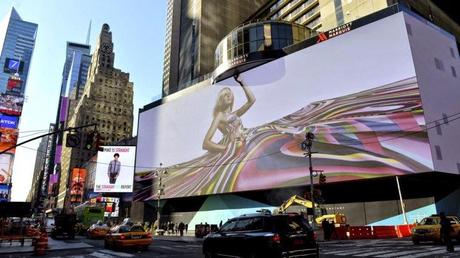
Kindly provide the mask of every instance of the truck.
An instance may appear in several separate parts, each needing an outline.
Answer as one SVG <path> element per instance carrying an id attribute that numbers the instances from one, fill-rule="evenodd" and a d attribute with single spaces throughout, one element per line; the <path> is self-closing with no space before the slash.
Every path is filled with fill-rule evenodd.
<path id="1" fill-rule="evenodd" d="M 286 213 L 287 209 L 292 205 L 297 204 L 307 208 L 307 215 L 313 215 L 313 204 L 312 202 L 297 195 L 293 195 L 287 200 L 281 204 L 277 211 L 279 213 Z M 328 220 L 332 224 L 337 226 L 341 226 L 346 225 L 347 219 L 345 215 L 341 213 L 328 214 L 325 208 L 320 209 L 320 214 L 315 219 L 316 224 L 322 225 L 323 220 Z M 318 210 L 318 205 L 315 205 L 316 210 Z"/>

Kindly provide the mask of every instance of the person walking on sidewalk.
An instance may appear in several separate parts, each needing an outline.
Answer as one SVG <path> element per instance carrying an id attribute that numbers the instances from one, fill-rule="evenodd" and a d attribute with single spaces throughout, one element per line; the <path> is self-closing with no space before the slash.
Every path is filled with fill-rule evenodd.
<path id="1" fill-rule="evenodd" d="M 441 227 L 440 231 L 441 235 L 441 238 L 446 246 L 447 251 L 450 252 L 454 252 L 454 247 L 450 235 L 453 230 L 450 221 L 446 216 L 444 212 L 441 212 L 440 215 L 440 223 Z"/>
<path id="2" fill-rule="evenodd" d="M 183 222 L 180 222 L 178 228 L 181 238 L 182 237 L 184 232 L 185 226 Z"/>

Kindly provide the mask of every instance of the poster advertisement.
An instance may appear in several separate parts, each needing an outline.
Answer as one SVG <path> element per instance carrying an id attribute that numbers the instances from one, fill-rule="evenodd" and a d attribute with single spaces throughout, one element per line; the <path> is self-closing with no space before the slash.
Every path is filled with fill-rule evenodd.
<path id="1" fill-rule="evenodd" d="M 106 197 L 98 196 L 100 197 L 95 197 L 90 199 L 90 203 L 93 204 L 102 204 L 104 208 L 104 216 L 107 217 L 118 217 L 119 215 L 119 208 L 120 198 L 114 197 Z"/>
<path id="2" fill-rule="evenodd" d="M 8 202 L 9 200 L 9 187 L 10 189 L 9 185 L 5 184 L 0 184 L 0 202 Z"/>
<path id="3" fill-rule="evenodd" d="M 0 113 L 8 115 L 16 116 L 20 116 L 21 115 L 24 101 L 23 97 L 2 93 L 0 96 Z"/>
<path id="4" fill-rule="evenodd" d="M 18 129 L 14 129 L 5 127 L 0 127 L 0 151 L 4 151 L 11 147 L 16 145 L 18 138 Z M 13 154 L 15 153 L 15 148 L 8 150 L 8 152 L 6 153 Z"/>
<path id="5" fill-rule="evenodd" d="M 0 154 L 0 184 L 6 184 L 11 182 L 11 178 L 13 155 L 8 153 L 3 153 L 5 154 Z"/>
<path id="6" fill-rule="evenodd" d="M 83 202 L 82 201 L 84 190 L 85 181 L 87 173 L 87 170 L 82 168 L 74 168 L 72 171 L 71 185 L 71 189 L 70 193 L 71 197 L 70 202 L 75 203 Z"/>
<path id="7" fill-rule="evenodd" d="M 135 155 L 136 146 L 103 146 L 103 151 L 99 151 L 97 157 L 97 163 L 94 192 L 132 192 L 133 186 Z"/>

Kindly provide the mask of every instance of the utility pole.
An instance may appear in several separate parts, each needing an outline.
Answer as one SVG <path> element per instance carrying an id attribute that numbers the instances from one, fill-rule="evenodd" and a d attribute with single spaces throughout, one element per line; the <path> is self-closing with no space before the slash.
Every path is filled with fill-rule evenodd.
<path id="1" fill-rule="evenodd" d="M 160 222 L 161 216 L 160 207 L 161 195 L 164 194 L 164 186 L 162 183 L 162 177 L 163 175 L 167 175 L 167 170 L 163 170 L 162 165 L 162 163 L 160 163 L 160 169 L 156 172 L 158 179 L 158 187 L 157 194 L 158 192 L 157 205 L 157 220 L 158 226 L 157 230 L 160 229 L 161 229 L 161 220 Z"/>
<path id="2" fill-rule="evenodd" d="M 314 191 L 313 170 L 311 155 L 312 157 L 312 152 L 311 150 L 314 137 L 315 137 L 313 133 L 309 132 L 307 132 L 305 136 L 305 140 L 301 143 L 301 147 L 303 151 L 308 151 L 303 154 L 306 156 L 308 156 L 309 160 L 309 164 L 310 182 L 310 196 L 312 204 L 313 216 L 312 224 L 312 228 L 315 229 L 315 221 L 316 215 L 315 208 Z"/>

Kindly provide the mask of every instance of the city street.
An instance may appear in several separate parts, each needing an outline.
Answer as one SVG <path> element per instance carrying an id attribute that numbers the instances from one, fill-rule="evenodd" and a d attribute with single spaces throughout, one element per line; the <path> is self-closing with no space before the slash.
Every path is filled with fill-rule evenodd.
<path id="1" fill-rule="evenodd" d="M 338 241 L 320 242 L 320 258 L 347 257 L 369 257 L 388 258 L 395 257 L 399 258 L 426 257 L 460 257 L 460 246 L 456 244 L 456 251 L 453 253 L 447 253 L 445 247 L 441 245 L 435 245 L 430 243 L 414 246 L 410 239 L 385 239 L 363 240 L 352 240 Z M 203 257 L 201 250 L 201 241 L 197 242 L 192 241 L 186 242 L 163 240 L 155 240 L 150 246 L 148 251 L 140 251 L 132 249 L 119 250 L 115 251 L 104 249 L 102 240 L 90 240 L 83 238 L 65 242 L 72 243 L 79 243 L 83 242 L 94 247 L 92 248 L 72 249 L 56 251 L 48 251 L 46 257 L 52 257 L 56 258 L 60 257 L 73 258 L 93 257 L 100 258 L 127 257 L 157 257 L 186 258 L 194 258 Z M 11 254 L 7 255 L 3 254 L 2 257 L 14 258 L 27 257 L 31 257 L 32 253 L 24 253 L 22 254 Z"/>
<path id="2" fill-rule="evenodd" d="M 406 238 L 404 239 L 383 239 L 361 240 L 351 240 L 339 241 L 321 242 L 321 253 L 320 257 L 328 258 L 337 257 L 376 257 L 383 258 L 396 257 L 400 258 L 431 257 L 460 257 L 460 247 L 457 242 L 455 253 L 446 253 L 446 247 L 441 245 L 435 245 L 431 243 L 422 244 L 418 245 L 414 245 L 410 239 Z"/>

